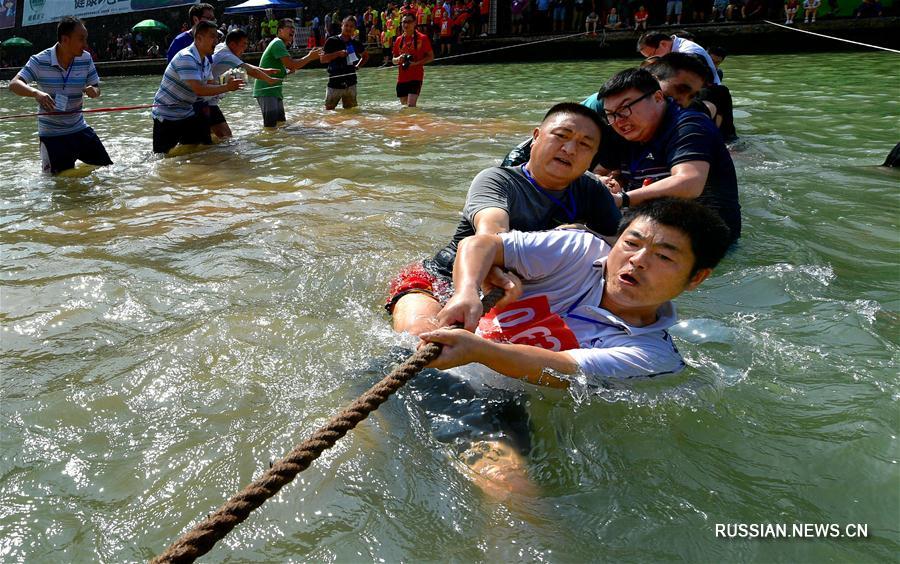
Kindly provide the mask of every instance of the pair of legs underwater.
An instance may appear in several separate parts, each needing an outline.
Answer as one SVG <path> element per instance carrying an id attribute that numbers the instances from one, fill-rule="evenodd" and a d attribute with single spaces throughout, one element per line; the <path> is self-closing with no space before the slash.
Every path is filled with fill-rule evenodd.
<path id="1" fill-rule="evenodd" d="M 450 397 L 454 406 L 476 403 L 468 406 L 473 412 L 482 409 L 481 414 L 486 417 L 485 410 L 495 411 L 493 420 L 487 423 L 489 429 L 482 434 L 491 436 L 475 437 L 458 456 L 474 483 L 492 499 L 504 500 L 513 495 L 535 497 L 538 492 L 537 486 L 528 478 L 526 456 L 530 446 L 527 412 L 524 407 L 523 395 L 497 389 L 498 394 L 508 393 L 514 396 L 498 402 L 487 401 L 486 405 L 468 388 L 459 385 L 451 386 L 449 392 L 432 387 L 424 389 L 426 396 Z M 405 294 L 395 302 L 392 313 L 394 331 L 410 333 L 415 336 L 438 328 L 436 317 L 443 306 L 430 294 L 414 292 Z M 446 373 L 436 372 L 445 382 L 454 377 Z M 448 414 L 452 417 L 460 414 Z M 461 415 L 465 418 L 471 415 Z"/>

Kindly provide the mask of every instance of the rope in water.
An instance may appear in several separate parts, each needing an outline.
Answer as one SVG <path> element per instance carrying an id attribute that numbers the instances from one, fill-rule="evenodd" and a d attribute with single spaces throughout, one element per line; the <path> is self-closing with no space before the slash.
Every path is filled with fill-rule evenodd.
<path id="1" fill-rule="evenodd" d="M 429 363 L 438 357 L 443 346 L 435 343 L 427 343 L 317 431 L 311 437 L 294 448 L 285 457 L 271 465 L 261 476 L 232 497 L 217 510 L 180 537 L 161 554 L 152 560 L 153 564 L 191 562 L 206 553 L 238 524 L 246 519 L 252 511 L 259 507 L 310 465 L 325 450 L 329 449 L 342 437 L 375 410 L 408 381 L 414 377 Z M 502 290 L 496 289 L 482 298 L 483 311 L 488 311 L 502 296 Z"/>
<path id="2" fill-rule="evenodd" d="M 151 104 L 134 106 L 100 108 L 85 110 L 80 110 L 30 113 L 5 116 L 0 116 L 0 121 L 4 120 L 26 118 L 51 115 L 60 115 L 80 113 L 94 113 L 128 111 L 151 108 L 157 106 Z M 578 32 L 580 33 L 552 37 L 552 38 L 533 41 L 467 53 L 458 54 L 434 59 L 433 63 L 437 63 L 446 60 L 483 54 L 508 49 L 572 38 L 577 36 L 586 35 L 587 32 Z M 355 72 L 340 75 L 328 76 L 327 79 L 340 78 L 355 75 Z M 387 70 L 391 70 L 395 68 L 394 66 L 385 66 L 374 69 L 374 71 Z M 19 67 L 7 67 L 14 69 Z"/>
<path id="3" fill-rule="evenodd" d="M 763 20 L 764 22 L 774 26 L 783 28 L 820 37 L 857 45 L 886 51 L 900 54 L 900 50 L 897 50 L 881 46 L 859 42 L 837 37 L 792 27 L 767 20 Z"/>

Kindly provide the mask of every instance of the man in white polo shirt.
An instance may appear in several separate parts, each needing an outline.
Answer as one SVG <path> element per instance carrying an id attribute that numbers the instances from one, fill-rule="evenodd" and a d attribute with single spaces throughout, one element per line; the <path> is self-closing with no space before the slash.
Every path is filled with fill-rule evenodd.
<path id="1" fill-rule="evenodd" d="M 151 112 L 153 119 L 153 153 L 166 153 L 178 144 L 212 144 L 207 116 L 197 111 L 195 104 L 202 96 L 212 96 L 240 89 L 245 81 L 231 77 L 225 85 L 213 85 L 208 83 L 211 77 L 211 65 L 208 57 L 212 55 L 217 41 L 217 28 L 215 23 L 201 20 L 194 28 L 194 41 L 190 46 L 179 51 L 168 65 L 154 100 L 154 107 Z"/>
<path id="2" fill-rule="evenodd" d="M 77 159 L 92 165 L 104 166 L 112 163 L 102 143 L 93 130 L 86 123 L 82 114 L 83 94 L 95 99 L 100 95 L 99 77 L 90 55 L 85 49 L 87 42 L 87 31 L 82 21 L 75 17 L 65 16 L 57 26 L 58 42 L 52 47 L 32 56 L 10 83 L 10 90 L 17 95 L 36 98 L 42 112 L 38 117 L 38 128 L 43 171 L 54 174 L 73 168 Z M 37 82 L 38 88 L 29 87 L 29 82 Z"/>
<path id="3" fill-rule="evenodd" d="M 656 56 L 662 56 L 672 52 L 692 54 L 702 57 L 710 68 L 714 84 L 722 84 L 714 63 L 707 51 L 697 43 L 684 38 L 659 32 L 649 32 L 642 35 L 638 41 L 638 51 L 643 57 L 648 58 Z"/>

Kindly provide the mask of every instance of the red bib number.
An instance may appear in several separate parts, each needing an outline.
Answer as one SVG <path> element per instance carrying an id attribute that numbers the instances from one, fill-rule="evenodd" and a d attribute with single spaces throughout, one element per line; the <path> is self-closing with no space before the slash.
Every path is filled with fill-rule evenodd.
<path id="1" fill-rule="evenodd" d="M 560 316 L 551 312 L 546 296 L 541 295 L 514 302 L 501 310 L 491 309 L 480 321 L 477 333 L 483 337 L 495 341 L 535 346 L 554 351 L 560 351 L 580 348 L 575 335 Z"/>

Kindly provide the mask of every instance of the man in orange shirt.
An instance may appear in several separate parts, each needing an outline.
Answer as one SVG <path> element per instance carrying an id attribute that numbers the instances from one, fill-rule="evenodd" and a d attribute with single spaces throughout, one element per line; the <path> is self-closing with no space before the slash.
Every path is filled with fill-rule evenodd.
<path id="1" fill-rule="evenodd" d="M 405 106 L 415 107 L 419 96 L 424 78 L 424 65 L 434 61 L 434 55 L 430 40 L 426 35 L 416 30 L 416 16 L 412 14 L 406 14 L 401 19 L 402 33 L 394 42 L 392 62 L 399 68 L 396 92 L 401 104 Z"/>

